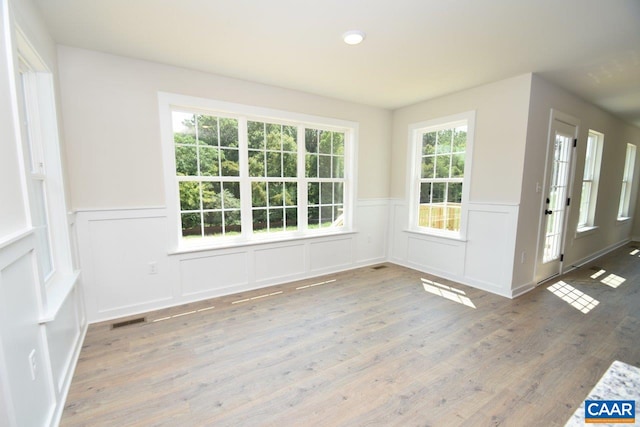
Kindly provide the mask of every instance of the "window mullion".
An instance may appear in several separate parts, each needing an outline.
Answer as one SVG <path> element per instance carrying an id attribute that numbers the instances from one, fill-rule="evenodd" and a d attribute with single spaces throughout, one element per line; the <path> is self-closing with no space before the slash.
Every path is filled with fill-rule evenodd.
<path id="1" fill-rule="evenodd" d="M 308 229 L 308 180 L 306 177 L 306 128 L 303 126 L 298 126 L 297 135 L 298 146 L 297 147 L 297 184 L 297 202 L 298 224 L 298 230 L 303 232 Z"/>

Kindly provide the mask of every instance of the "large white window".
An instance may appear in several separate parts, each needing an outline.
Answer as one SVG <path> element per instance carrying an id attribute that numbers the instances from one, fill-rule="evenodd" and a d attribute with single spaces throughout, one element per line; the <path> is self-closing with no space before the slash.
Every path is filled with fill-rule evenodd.
<path id="1" fill-rule="evenodd" d="M 578 231 L 585 231 L 595 226 L 595 214 L 602 153 L 604 137 L 603 134 L 590 130 L 588 135 L 582 186 L 579 215 L 579 219 L 577 227 Z"/>
<path id="2" fill-rule="evenodd" d="M 176 230 L 172 232 L 177 250 L 302 237 L 350 230 L 353 201 L 352 161 L 357 132 L 356 123 L 170 94 L 159 94 L 163 123 L 163 140 L 169 213 L 175 218 Z"/>
<path id="3" fill-rule="evenodd" d="M 410 136 L 412 141 L 410 177 L 411 199 L 410 220 L 411 228 L 417 231 L 459 238 L 464 237 L 465 202 L 468 198 L 468 178 L 470 171 L 470 165 L 474 123 L 474 113 L 470 112 L 440 119 L 415 124 L 410 127 Z"/>
<path id="4" fill-rule="evenodd" d="M 630 217 L 630 202 L 635 163 L 636 151 L 636 146 L 632 144 L 627 144 L 626 156 L 621 189 L 621 193 L 618 214 L 618 219 L 624 219 Z"/>

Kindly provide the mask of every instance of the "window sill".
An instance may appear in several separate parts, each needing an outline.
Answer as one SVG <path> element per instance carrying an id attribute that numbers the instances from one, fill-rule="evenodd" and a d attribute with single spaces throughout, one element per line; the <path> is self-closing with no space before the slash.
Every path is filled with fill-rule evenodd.
<path id="1" fill-rule="evenodd" d="M 71 293 L 79 278 L 80 271 L 76 269 L 73 273 L 56 278 L 47 284 L 47 302 L 46 309 L 39 321 L 40 324 L 48 323 L 55 320 L 59 311 L 64 304 L 67 298 Z"/>
<path id="2" fill-rule="evenodd" d="M 257 238 L 253 240 L 225 240 L 224 242 L 212 243 L 209 241 L 204 244 L 182 245 L 172 251 L 169 251 L 168 255 L 177 255 L 190 253 L 230 249 L 241 248 L 253 246 L 284 243 L 312 239 L 337 237 L 342 236 L 349 236 L 358 233 L 353 230 L 341 230 L 339 231 L 310 233 L 302 235 L 296 234 L 288 234 L 283 236 L 262 238 Z"/>
<path id="3" fill-rule="evenodd" d="M 413 234 L 418 236 L 435 240 L 446 240 L 463 243 L 467 242 L 467 240 L 459 235 L 455 234 L 444 233 L 428 232 L 420 230 L 410 229 L 404 229 L 403 231 L 407 233 Z"/>
<path id="4" fill-rule="evenodd" d="M 617 220 L 617 224 L 620 225 L 624 224 L 631 221 L 632 217 L 618 217 Z"/>
<path id="5" fill-rule="evenodd" d="M 599 228 L 599 226 L 589 226 L 578 229 L 576 232 L 575 238 L 579 238 L 591 235 L 595 233 Z"/>

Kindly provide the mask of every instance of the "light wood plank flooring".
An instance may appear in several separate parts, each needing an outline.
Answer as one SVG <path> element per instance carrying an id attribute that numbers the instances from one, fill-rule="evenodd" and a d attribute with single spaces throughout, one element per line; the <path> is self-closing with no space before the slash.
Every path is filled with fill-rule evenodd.
<path id="1" fill-rule="evenodd" d="M 109 323 L 90 325 L 63 414 L 62 426 L 495 426 L 563 426 L 614 359 L 640 367 L 640 254 L 630 255 L 633 243 L 561 278 L 565 283 L 599 302 L 589 313 L 583 313 L 546 289 L 557 280 L 540 286 L 522 297 L 511 300 L 387 263 L 383 269 L 366 268 L 145 314 L 148 322 L 112 329 Z M 426 287 L 451 299 L 425 291 L 423 279 L 438 282 Z M 594 280 L 594 264 L 607 271 Z"/>

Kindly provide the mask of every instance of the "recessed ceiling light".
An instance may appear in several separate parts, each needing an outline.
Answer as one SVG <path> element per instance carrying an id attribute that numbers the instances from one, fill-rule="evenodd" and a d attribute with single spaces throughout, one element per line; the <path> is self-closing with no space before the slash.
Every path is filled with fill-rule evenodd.
<path id="1" fill-rule="evenodd" d="M 357 30 L 350 30 L 352 31 L 348 31 L 343 34 L 343 38 L 344 42 L 350 45 L 356 45 L 360 43 L 364 40 L 365 36 L 365 33 L 361 31 Z"/>

